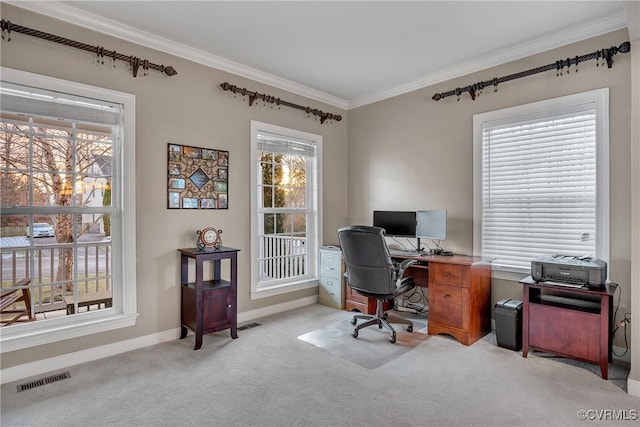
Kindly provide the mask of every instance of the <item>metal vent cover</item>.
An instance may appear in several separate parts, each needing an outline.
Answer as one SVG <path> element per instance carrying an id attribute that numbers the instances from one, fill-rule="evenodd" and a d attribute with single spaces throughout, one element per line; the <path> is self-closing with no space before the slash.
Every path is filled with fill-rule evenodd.
<path id="1" fill-rule="evenodd" d="M 67 372 L 60 373 L 43 378 L 38 379 L 27 383 L 17 385 L 17 392 L 21 392 L 23 391 L 32 389 L 43 385 L 48 384 L 70 378 L 70 371 L 65 371 Z"/>
<path id="2" fill-rule="evenodd" d="M 244 330 L 256 327 L 261 325 L 261 324 L 257 322 L 253 322 L 239 327 L 236 329 L 240 330 Z"/>

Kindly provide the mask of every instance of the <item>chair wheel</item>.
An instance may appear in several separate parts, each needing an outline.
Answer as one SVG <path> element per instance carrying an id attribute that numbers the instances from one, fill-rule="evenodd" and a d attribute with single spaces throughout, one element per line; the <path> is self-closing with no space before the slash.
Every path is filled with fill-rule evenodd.
<path id="1" fill-rule="evenodd" d="M 351 320 L 351 324 L 353 325 L 356 325 L 357 321 L 356 318 L 354 318 Z"/>
<path id="2" fill-rule="evenodd" d="M 394 332 L 393 331 L 392 336 L 389 340 L 391 343 L 395 343 L 396 341 L 396 333 Z"/>
<path id="3" fill-rule="evenodd" d="M 358 336 L 358 331 L 356 330 L 354 330 L 351 335 L 355 338 L 359 337 Z"/>
<path id="4" fill-rule="evenodd" d="M 413 325 L 409 325 L 406 330 L 409 332 L 413 332 Z"/>

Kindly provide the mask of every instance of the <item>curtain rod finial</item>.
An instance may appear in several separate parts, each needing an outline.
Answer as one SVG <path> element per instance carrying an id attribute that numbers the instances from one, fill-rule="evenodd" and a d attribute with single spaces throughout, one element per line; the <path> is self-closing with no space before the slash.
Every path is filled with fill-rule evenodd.
<path id="1" fill-rule="evenodd" d="M 631 42 L 627 41 L 623 43 L 618 47 L 618 51 L 622 53 L 628 53 L 630 50 L 630 43 Z"/>

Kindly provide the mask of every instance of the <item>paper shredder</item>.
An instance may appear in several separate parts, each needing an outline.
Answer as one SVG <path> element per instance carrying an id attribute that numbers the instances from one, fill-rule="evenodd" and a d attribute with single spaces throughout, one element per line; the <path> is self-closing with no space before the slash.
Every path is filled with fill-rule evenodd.
<path id="1" fill-rule="evenodd" d="M 523 302 L 519 300 L 509 299 L 504 299 L 497 302 L 494 308 L 495 330 L 497 342 L 498 346 L 516 351 L 519 351 L 522 347 L 522 312 Z"/>

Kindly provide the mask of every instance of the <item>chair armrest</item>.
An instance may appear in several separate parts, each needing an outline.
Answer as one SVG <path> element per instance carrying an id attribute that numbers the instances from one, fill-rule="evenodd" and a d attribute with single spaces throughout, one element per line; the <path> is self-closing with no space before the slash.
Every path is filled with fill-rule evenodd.
<path id="1" fill-rule="evenodd" d="M 396 274 L 396 288 L 400 287 L 401 286 L 401 282 L 403 278 L 405 270 L 411 266 L 412 265 L 418 262 L 418 260 L 412 259 L 407 259 L 402 262 L 398 267 Z"/>

